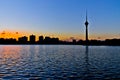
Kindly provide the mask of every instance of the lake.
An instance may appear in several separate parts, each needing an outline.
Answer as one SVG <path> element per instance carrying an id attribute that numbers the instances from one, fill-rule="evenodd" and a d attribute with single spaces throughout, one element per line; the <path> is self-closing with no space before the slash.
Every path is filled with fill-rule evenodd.
<path id="1" fill-rule="evenodd" d="M 93 80 L 112 79 L 120 79 L 120 47 L 118 46 L 90 46 L 72 45 L 0 45 L 0 79 L 5 80 L 62 80 Z"/>

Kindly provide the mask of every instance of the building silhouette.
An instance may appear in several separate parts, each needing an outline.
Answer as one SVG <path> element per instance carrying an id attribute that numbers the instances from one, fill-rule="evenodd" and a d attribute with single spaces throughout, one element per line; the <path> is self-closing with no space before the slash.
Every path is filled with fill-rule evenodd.
<path id="1" fill-rule="evenodd" d="M 43 43 L 44 39 L 44 37 L 43 36 L 39 36 L 39 41 L 37 42 L 42 43 Z"/>
<path id="2" fill-rule="evenodd" d="M 87 10 L 86 13 L 86 19 L 85 23 L 86 31 L 86 43 L 87 45 L 89 40 L 88 39 L 88 24 L 89 24 L 87 20 Z"/>
<path id="3" fill-rule="evenodd" d="M 30 35 L 30 43 L 35 43 L 36 38 L 35 35 Z"/>
<path id="4" fill-rule="evenodd" d="M 72 43 L 76 44 L 76 40 L 74 39 L 73 38 Z"/>
<path id="5" fill-rule="evenodd" d="M 59 44 L 59 38 L 53 38 L 55 37 L 52 38 L 48 36 L 46 36 L 43 42 L 46 44 Z"/>
<path id="6" fill-rule="evenodd" d="M 28 41 L 28 37 L 24 36 L 23 37 L 19 37 L 18 40 L 19 43 L 27 43 Z"/>
<path id="7" fill-rule="evenodd" d="M 51 43 L 54 44 L 59 44 L 59 38 L 51 38 Z"/>
<path id="8" fill-rule="evenodd" d="M 44 40 L 44 43 L 49 44 L 51 42 L 51 38 L 47 36 L 46 36 Z"/>
<path id="9" fill-rule="evenodd" d="M 16 39 L 12 38 L 8 38 L 4 39 L 5 38 L 0 38 L 0 44 L 16 44 L 17 40 L 16 42 Z"/>

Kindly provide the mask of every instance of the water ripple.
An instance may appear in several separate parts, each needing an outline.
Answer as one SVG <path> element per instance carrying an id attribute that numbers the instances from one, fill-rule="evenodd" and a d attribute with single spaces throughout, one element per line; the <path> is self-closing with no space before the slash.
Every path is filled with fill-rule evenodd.
<path id="1" fill-rule="evenodd" d="M 120 56 L 119 51 L 120 53 L 120 47 L 100 46 L 83 46 L 65 45 L 1 45 L 0 48 L 0 79 L 7 80 L 62 80 L 90 80 L 113 79 L 120 79 Z"/>

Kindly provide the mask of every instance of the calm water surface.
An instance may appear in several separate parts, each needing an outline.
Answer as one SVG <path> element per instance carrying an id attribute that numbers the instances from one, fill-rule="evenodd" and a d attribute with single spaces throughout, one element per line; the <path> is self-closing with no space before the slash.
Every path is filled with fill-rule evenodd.
<path id="1" fill-rule="evenodd" d="M 84 46 L 70 45 L 0 45 L 0 79 L 5 80 L 36 80 L 61 80 L 61 79 L 68 80 L 96 80 L 107 79 L 120 79 L 120 47 L 104 46 L 87 46 L 89 47 Z"/>

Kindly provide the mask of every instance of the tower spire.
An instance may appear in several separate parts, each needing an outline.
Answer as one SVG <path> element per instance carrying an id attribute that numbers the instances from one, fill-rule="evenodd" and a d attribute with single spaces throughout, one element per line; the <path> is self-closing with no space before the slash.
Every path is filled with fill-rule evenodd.
<path id="1" fill-rule="evenodd" d="M 86 11 L 86 22 L 87 20 L 87 9 Z"/>

